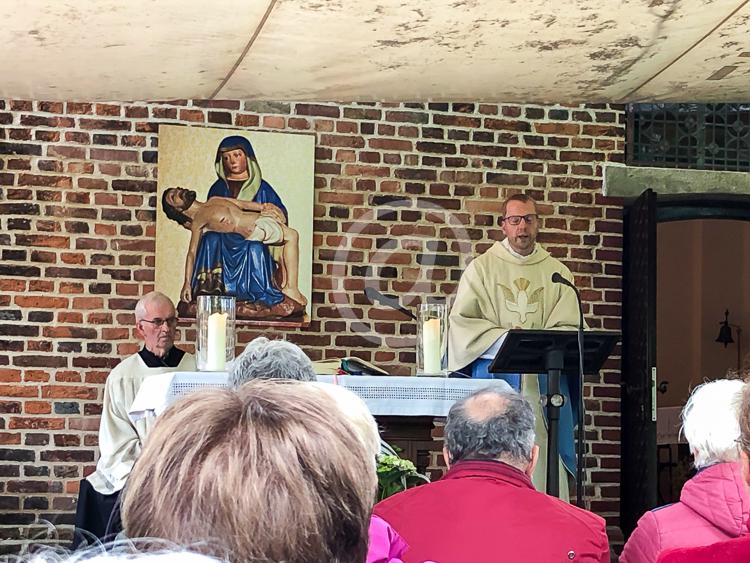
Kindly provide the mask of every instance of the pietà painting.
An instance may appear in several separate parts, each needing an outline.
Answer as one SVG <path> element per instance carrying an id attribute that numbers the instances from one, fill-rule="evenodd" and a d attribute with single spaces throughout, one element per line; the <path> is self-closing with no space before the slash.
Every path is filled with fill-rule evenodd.
<path id="1" fill-rule="evenodd" d="M 185 319 L 195 317 L 197 295 L 232 295 L 237 299 L 236 319 L 272 325 L 303 326 L 309 324 L 312 263 L 312 236 L 314 157 L 314 136 L 293 134 L 161 125 L 159 132 L 159 151 L 156 248 L 156 287 L 178 303 L 178 314 Z"/>

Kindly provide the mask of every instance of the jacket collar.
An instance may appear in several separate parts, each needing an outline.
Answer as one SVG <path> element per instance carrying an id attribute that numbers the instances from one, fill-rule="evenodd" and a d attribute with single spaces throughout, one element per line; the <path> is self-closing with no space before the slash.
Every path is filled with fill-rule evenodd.
<path id="1" fill-rule="evenodd" d="M 509 251 L 502 242 L 496 241 L 490 248 L 488 252 L 498 258 L 510 263 L 526 266 L 537 264 L 547 259 L 550 255 L 548 251 L 547 251 L 537 243 L 534 252 L 521 260 Z"/>
<path id="2" fill-rule="evenodd" d="M 510 485 L 535 490 L 530 478 L 520 470 L 504 462 L 493 460 L 465 460 L 455 463 L 441 479 L 456 479 L 478 477 L 488 478 L 504 482 Z"/>
<path id="3" fill-rule="evenodd" d="M 158 357 L 147 349 L 144 346 L 138 353 L 141 358 L 148 368 L 177 367 L 182 359 L 185 352 L 173 346 L 163 358 Z"/>

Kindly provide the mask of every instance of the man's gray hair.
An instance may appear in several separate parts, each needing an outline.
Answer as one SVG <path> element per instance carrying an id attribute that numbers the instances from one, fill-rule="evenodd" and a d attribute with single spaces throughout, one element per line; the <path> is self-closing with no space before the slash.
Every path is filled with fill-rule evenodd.
<path id="1" fill-rule="evenodd" d="M 147 306 L 154 302 L 161 301 L 170 304 L 174 309 L 174 304 L 170 298 L 164 294 L 158 291 L 151 291 L 140 298 L 135 307 L 135 316 L 137 321 L 145 319 L 147 315 Z"/>
<path id="2" fill-rule="evenodd" d="M 299 347 L 289 342 L 282 340 L 270 340 L 264 337 L 258 337 L 249 343 L 239 357 L 235 360 L 230 373 L 230 385 L 237 387 L 248 381 L 259 378 L 274 379 L 287 379 L 303 381 L 316 381 L 316 375 L 311 361 Z"/>
<path id="3" fill-rule="evenodd" d="M 452 463 L 468 459 L 500 460 L 515 466 L 528 464 L 531 460 L 535 436 L 535 419 L 531 404 L 517 392 L 485 388 L 456 402 L 449 411 L 445 428 L 445 443 Z"/>

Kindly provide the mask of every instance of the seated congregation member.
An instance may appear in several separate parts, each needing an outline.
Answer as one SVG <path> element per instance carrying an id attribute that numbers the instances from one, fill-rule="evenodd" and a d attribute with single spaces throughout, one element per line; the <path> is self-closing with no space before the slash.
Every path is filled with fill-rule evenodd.
<path id="1" fill-rule="evenodd" d="M 230 384 L 236 387 L 248 381 L 259 378 L 274 379 L 287 379 L 303 381 L 315 381 L 316 377 L 312 362 L 302 350 L 294 344 L 283 340 L 270 340 L 264 337 L 258 337 L 247 344 L 246 348 L 234 362 L 230 372 Z"/>
<path id="2" fill-rule="evenodd" d="M 150 376 L 172 371 L 193 371 L 196 367 L 194 356 L 174 346 L 177 321 L 174 303 L 162 293 L 154 291 L 143 296 L 135 305 L 136 332 L 144 339 L 144 346 L 139 352 L 124 359 L 112 371 L 106 380 L 99 434 L 100 457 L 97 463 L 95 472 L 82 481 L 76 513 L 76 532 L 73 542 L 73 548 L 84 542 L 89 543 L 94 538 L 104 539 L 109 524 L 109 532 L 115 534 L 120 530 L 116 507 L 119 495 L 141 450 L 143 441 L 153 422 L 154 418 L 146 417 L 134 423 L 128 416 L 128 411 L 143 381 Z"/>
<path id="3" fill-rule="evenodd" d="M 168 542 L 157 542 L 152 538 L 148 538 L 147 550 L 141 551 L 139 547 L 141 541 L 137 539 L 125 539 L 104 543 L 95 544 L 73 552 L 68 552 L 59 546 L 36 546 L 27 553 L 13 557 L 12 562 L 17 563 L 116 563 L 124 562 L 159 563 L 230 563 L 230 562 L 205 555 L 172 545 Z"/>
<path id="4" fill-rule="evenodd" d="M 174 403 L 158 420 L 130 477 L 124 496 L 123 520 L 127 536 L 161 538 L 237 563 L 254 562 L 317 563 L 321 562 L 362 563 L 366 557 L 369 519 L 377 483 L 373 465 L 361 441 L 333 400 L 309 383 L 258 379 L 234 389 L 211 389 L 194 392 Z"/>
<path id="5" fill-rule="evenodd" d="M 627 542 L 620 558 L 620 563 L 654 563 L 662 551 L 674 548 L 706 545 L 747 534 L 750 515 L 750 498 L 738 464 L 739 411 L 744 383 L 738 380 L 717 380 L 696 387 L 682 411 L 683 432 L 694 458 L 694 465 L 699 472 L 682 487 L 679 502 L 645 513 Z"/>
<path id="6" fill-rule="evenodd" d="M 530 478 L 540 450 L 534 443 L 535 419 L 530 402 L 516 392 L 483 389 L 452 405 L 446 421 L 444 457 L 450 470 L 440 480 L 401 492 L 377 504 L 374 512 L 391 524 L 410 546 L 403 558 L 406 563 L 432 561 L 443 563 L 518 563 L 567 561 L 604 563 L 610 561 L 604 519 L 535 490 Z"/>
<path id="7" fill-rule="evenodd" d="M 381 449 L 381 441 L 376 421 L 361 398 L 342 386 L 326 383 L 313 383 L 331 397 L 357 433 L 366 449 L 368 459 L 372 461 L 374 471 L 376 471 L 376 457 Z M 408 545 L 387 522 L 374 514 L 370 520 L 369 533 L 369 543 L 366 563 L 402 563 L 401 558 Z"/>
<path id="8" fill-rule="evenodd" d="M 740 537 L 699 547 L 679 548 L 669 550 L 662 553 L 658 559 L 658 563 L 745 563 L 750 561 L 750 533 Z M 750 385 L 744 384 L 743 395 L 739 415 L 740 436 L 738 441 L 740 473 L 746 486 L 750 487 Z M 720 503 L 721 499 L 716 498 L 716 504 Z"/>

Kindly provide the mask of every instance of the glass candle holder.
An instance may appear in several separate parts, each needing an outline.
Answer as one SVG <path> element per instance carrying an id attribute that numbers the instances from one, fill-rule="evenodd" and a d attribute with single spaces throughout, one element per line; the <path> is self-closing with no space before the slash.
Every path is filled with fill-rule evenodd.
<path id="1" fill-rule="evenodd" d="M 417 375 L 432 376 L 444 376 L 447 372 L 447 305 L 439 303 L 424 303 L 419 306 L 417 321 Z"/>
<path id="2" fill-rule="evenodd" d="M 234 296 L 224 296 L 202 295 L 197 297 L 197 321 L 198 325 L 196 347 L 196 360 L 198 371 L 225 371 L 228 364 L 234 360 L 235 344 L 235 316 L 236 302 Z"/>

